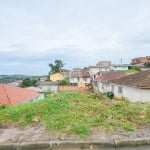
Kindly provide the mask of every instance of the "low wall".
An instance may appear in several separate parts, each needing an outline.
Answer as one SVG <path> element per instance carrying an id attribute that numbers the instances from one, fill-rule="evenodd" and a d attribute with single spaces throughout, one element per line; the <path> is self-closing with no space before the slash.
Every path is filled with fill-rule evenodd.
<path id="1" fill-rule="evenodd" d="M 64 86 L 60 85 L 58 88 L 58 91 L 85 91 L 89 89 L 88 87 L 83 87 L 81 88 L 77 86 Z"/>
<path id="2" fill-rule="evenodd" d="M 146 138 L 148 139 L 142 139 L 124 140 L 115 140 L 108 142 L 91 142 L 85 141 L 81 142 L 75 141 L 68 142 L 52 141 L 39 142 L 31 143 L 33 142 L 27 143 L 23 143 L 25 142 L 19 143 L 11 143 L 1 144 L 0 142 L 0 150 L 149 150 L 150 148 L 150 139 Z"/>

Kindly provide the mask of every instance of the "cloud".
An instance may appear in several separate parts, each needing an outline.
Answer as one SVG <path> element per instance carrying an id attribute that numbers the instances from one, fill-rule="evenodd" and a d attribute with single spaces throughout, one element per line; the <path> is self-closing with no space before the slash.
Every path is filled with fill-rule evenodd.
<path id="1" fill-rule="evenodd" d="M 2 72 L 10 72 L 10 67 L 14 68 L 13 72 L 24 72 L 21 65 L 27 68 L 31 68 L 28 72 L 38 73 L 38 69 L 34 69 L 41 66 L 43 73 L 47 72 L 47 64 L 56 59 L 62 59 L 68 68 L 92 65 L 96 64 L 100 60 L 110 60 L 115 63 L 119 63 L 121 57 L 125 63 L 129 63 L 131 58 L 149 55 L 150 43 L 149 45 L 150 25 L 150 13 L 149 6 L 150 2 L 147 0 L 131 0 L 133 1 L 125 0 L 122 1 L 118 0 L 96 0 L 92 1 L 88 0 L 78 0 L 74 1 L 70 0 L 61 0 L 55 1 L 49 0 L 39 1 L 41 0 L 21 1 L 15 0 L 12 2 L 7 0 L 0 3 L 0 45 L 0 60 L 1 64 L 8 64 L 4 67 L 0 67 L 0 70 L 5 70 Z M 9 67 L 9 64 L 14 65 Z"/>

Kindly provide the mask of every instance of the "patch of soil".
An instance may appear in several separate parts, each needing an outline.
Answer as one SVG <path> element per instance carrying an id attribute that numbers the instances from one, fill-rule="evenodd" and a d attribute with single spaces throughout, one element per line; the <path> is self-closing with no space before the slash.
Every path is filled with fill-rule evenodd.
<path id="1" fill-rule="evenodd" d="M 47 141 L 60 140 L 58 141 L 67 140 L 77 140 L 77 137 L 75 136 L 66 135 L 61 133 L 57 133 L 55 134 L 47 130 L 42 126 L 40 125 L 36 125 L 38 126 L 32 126 L 21 129 L 17 128 L 18 127 L 0 128 L 0 143 L 7 143 L 12 142 L 10 143 L 17 142 L 26 142 L 43 141 Z"/>
<path id="2" fill-rule="evenodd" d="M 45 141 L 76 141 L 82 140 L 84 139 L 81 139 L 77 136 L 73 135 L 69 135 L 62 133 L 59 132 L 54 134 L 51 132 L 45 129 L 43 126 L 39 125 L 38 126 L 34 126 L 23 128 L 25 129 L 20 129 L 15 127 L 5 128 L 0 128 L 0 143 L 19 142 L 26 142 Z M 131 132 L 120 129 L 116 129 L 112 132 L 110 132 L 100 129 L 94 129 L 84 140 L 87 141 L 109 141 L 117 139 L 132 139 L 139 138 L 150 137 L 150 125 L 145 125 L 140 127 L 134 131 Z"/>

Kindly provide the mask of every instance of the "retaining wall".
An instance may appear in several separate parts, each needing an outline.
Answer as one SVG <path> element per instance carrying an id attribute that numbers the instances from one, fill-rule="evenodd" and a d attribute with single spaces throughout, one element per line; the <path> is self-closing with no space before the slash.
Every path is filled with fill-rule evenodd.
<path id="1" fill-rule="evenodd" d="M 79 90 L 83 91 L 82 90 L 84 91 L 90 89 L 87 87 L 85 87 L 82 89 L 77 86 L 65 86 L 59 85 L 58 90 L 59 91 L 81 91 Z"/>

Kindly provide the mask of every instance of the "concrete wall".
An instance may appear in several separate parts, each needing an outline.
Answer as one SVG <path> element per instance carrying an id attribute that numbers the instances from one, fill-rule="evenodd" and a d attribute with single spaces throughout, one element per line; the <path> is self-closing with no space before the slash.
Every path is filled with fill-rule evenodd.
<path id="1" fill-rule="evenodd" d="M 59 91 L 78 91 L 79 90 L 78 86 L 59 86 Z"/>
<path id="2" fill-rule="evenodd" d="M 46 92 L 47 91 L 57 92 L 58 90 L 58 85 L 42 85 L 38 86 L 43 89 L 42 90 Z"/>
<path id="3" fill-rule="evenodd" d="M 110 88 L 112 92 L 113 92 L 116 97 L 121 97 L 119 98 L 123 97 L 126 98 L 130 101 L 133 102 L 137 102 L 137 101 L 141 102 L 145 102 L 149 101 L 150 103 L 150 89 L 141 89 L 133 87 L 125 86 L 123 86 L 115 84 L 110 84 Z M 119 86 L 121 89 L 122 87 L 122 91 L 120 94 L 118 91 Z"/>
<path id="4" fill-rule="evenodd" d="M 59 86 L 59 91 L 79 91 L 80 90 L 78 86 Z M 83 87 L 83 90 L 88 90 L 90 88 L 86 87 Z"/>
<path id="5" fill-rule="evenodd" d="M 38 101 L 44 99 L 44 94 L 40 94 L 40 96 L 36 97 L 31 100 L 33 102 Z"/>

